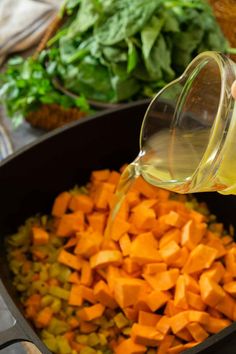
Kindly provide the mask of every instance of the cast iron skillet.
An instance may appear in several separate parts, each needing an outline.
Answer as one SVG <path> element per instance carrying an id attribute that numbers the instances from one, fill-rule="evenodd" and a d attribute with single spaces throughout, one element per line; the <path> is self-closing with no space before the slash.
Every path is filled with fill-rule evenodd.
<path id="1" fill-rule="evenodd" d="M 6 262 L 4 236 L 15 232 L 18 226 L 23 223 L 25 219 L 39 212 L 46 213 L 50 211 L 54 197 L 60 192 L 71 188 L 76 184 L 83 185 L 88 179 L 91 170 L 105 168 L 118 168 L 125 162 L 131 161 L 138 153 L 139 132 L 143 116 L 147 106 L 147 102 L 134 103 L 119 110 L 109 111 L 70 125 L 42 138 L 39 143 L 33 144 L 4 161 L 0 167 L 0 240 L 1 244 L 0 251 L 0 303 L 4 297 L 5 303 L 13 317 L 10 327 L 0 334 L 0 349 L 14 342 L 25 340 L 34 343 L 43 354 L 51 353 L 45 347 L 27 321 L 23 318 L 17 294 L 12 287 L 9 269 Z M 236 353 L 236 323 L 218 334 L 211 337 L 198 346 L 185 352 L 195 354 L 199 353 L 230 354 Z M 214 214 L 227 225 L 232 224 L 236 225 L 236 197 L 226 197 L 213 193 L 198 195 L 199 198 L 206 201 Z"/>

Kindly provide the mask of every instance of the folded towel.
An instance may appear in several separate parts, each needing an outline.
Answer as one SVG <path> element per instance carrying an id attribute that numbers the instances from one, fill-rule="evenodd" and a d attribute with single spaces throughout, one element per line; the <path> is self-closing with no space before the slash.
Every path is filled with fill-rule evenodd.
<path id="1" fill-rule="evenodd" d="M 63 0 L 0 0 L 0 64 L 3 62 L 7 55 L 28 49 L 39 41 L 47 28 L 54 18 Z"/>
<path id="2" fill-rule="evenodd" d="M 8 135 L 3 125 L 0 124 L 0 161 L 5 158 L 14 151 L 13 150 L 12 144 Z M 1 330 L 1 326 L 0 324 L 0 328 Z"/>

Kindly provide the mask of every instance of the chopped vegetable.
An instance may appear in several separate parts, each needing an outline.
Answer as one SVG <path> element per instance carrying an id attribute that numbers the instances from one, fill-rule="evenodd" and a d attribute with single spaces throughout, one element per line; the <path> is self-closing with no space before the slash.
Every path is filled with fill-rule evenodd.
<path id="1" fill-rule="evenodd" d="M 38 58 L 30 58 L 26 60 L 18 57 L 9 61 L 7 72 L 2 76 L 0 96 L 7 108 L 9 116 L 14 118 L 14 122 L 21 120 L 24 115 L 36 109 L 42 104 L 58 104 L 65 107 L 78 106 L 84 111 L 88 111 L 88 105 L 85 99 L 106 102 L 120 102 L 143 97 L 150 97 L 184 70 L 196 54 L 208 50 L 214 50 L 222 52 L 229 52 L 229 46 L 220 29 L 207 2 L 203 0 L 155 0 L 132 0 L 115 0 L 111 1 L 91 0 L 72 1 L 68 0 L 64 7 L 65 22 L 48 42 L 45 49 L 41 52 Z M 80 95 L 77 99 L 59 91 L 60 83 L 64 90 Z"/>
<path id="2" fill-rule="evenodd" d="M 90 307 L 85 307 L 78 312 L 78 317 L 83 320 L 86 321 L 91 321 L 97 318 L 101 317 L 105 309 L 105 307 L 104 306 L 100 304 L 97 304 Z"/>
<path id="3" fill-rule="evenodd" d="M 58 258 L 58 262 L 66 265 L 76 270 L 78 270 L 80 269 L 82 265 L 81 266 L 81 261 L 78 256 L 72 254 L 62 249 L 59 254 Z"/>
<path id="4" fill-rule="evenodd" d="M 59 195 L 58 196 L 55 200 L 54 204 L 53 205 L 52 211 L 52 215 L 58 217 L 62 217 L 65 213 L 68 207 L 69 203 L 71 199 L 71 197 L 70 193 L 66 192 L 64 192 Z"/>
<path id="5" fill-rule="evenodd" d="M 43 245 L 48 243 L 49 237 L 48 233 L 43 229 L 38 227 L 32 227 L 33 240 L 33 244 L 36 245 Z"/>
<path id="6" fill-rule="evenodd" d="M 191 197 L 179 196 L 159 189 L 149 185 L 140 178 L 135 181 L 119 213 L 119 220 L 128 224 L 129 228 L 119 227 L 115 232 L 110 229 L 110 239 L 104 238 L 106 222 L 115 199 L 114 195 L 119 173 L 107 170 L 93 171 L 90 183 L 86 187 L 86 194 L 78 187 L 69 192 L 63 192 L 55 200 L 52 210 L 52 216 L 31 218 L 19 229 L 18 233 L 8 238 L 8 253 L 9 263 L 14 275 L 14 284 L 20 293 L 26 316 L 40 332 L 41 338 L 52 352 L 66 354 L 113 354 L 133 354 L 137 353 L 158 354 L 181 353 L 203 341 L 209 336 L 220 331 L 231 324 L 236 318 L 236 245 L 233 240 L 202 205 Z"/>

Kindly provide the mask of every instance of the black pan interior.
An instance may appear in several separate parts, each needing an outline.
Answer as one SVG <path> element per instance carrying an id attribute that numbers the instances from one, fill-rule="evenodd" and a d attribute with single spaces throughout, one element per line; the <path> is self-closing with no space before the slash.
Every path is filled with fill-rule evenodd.
<path id="1" fill-rule="evenodd" d="M 44 139 L 39 143 L 22 152 L 17 153 L 13 158 L 9 158 L 0 168 L 0 197 L 1 201 L 0 224 L 0 262 L 1 276 L 8 290 L 15 299 L 15 294 L 11 284 L 11 280 L 5 257 L 5 250 L 4 237 L 16 231 L 18 226 L 27 218 L 38 213 L 46 213 L 50 211 L 54 197 L 60 192 L 71 188 L 76 185 L 82 185 L 88 181 L 90 173 L 93 169 L 110 168 L 119 168 L 125 161 L 131 161 L 138 154 L 139 140 L 139 133 L 144 112 L 147 107 L 145 102 L 138 105 L 132 105 L 125 109 L 111 113 L 104 114 L 85 120 L 53 133 L 50 137 Z"/>
<path id="2" fill-rule="evenodd" d="M 0 213 L 0 266 L 1 272 L 0 277 L 15 303 L 19 305 L 16 294 L 11 284 L 11 276 L 6 262 L 4 237 L 16 231 L 17 227 L 23 223 L 26 218 L 39 212 L 46 213 L 50 210 L 53 199 L 59 192 L 71 188 L 76 184 L 82 185 L 88 180 L 91 170 L 105 168 L 119 168 L 123 163 L 131 161 L 136 157 L 139 150 L 139 134 L 142 121 L 147 105 L 147 101 L 142 103 L 129 105 L 121 110 L 99 115 L 71 125 L 52 134 L 41 142 L 22 152 L 17 153 L 14 157 L 7 160 L 0 166 L 0 198 L 1 202 Z M 212 212 L 216 214 L 219 220 L 227 225 L 232 224 L 236 227 L 236 198 L 222 196 L 216 193 L 203 193 L 197 197 L 207 202 Z M 199 351 L 193 353 L 221 353 L 209 348 L 204 350 Z M 224 353 L 236 353 L 236 351 L 230 351 Z"/>

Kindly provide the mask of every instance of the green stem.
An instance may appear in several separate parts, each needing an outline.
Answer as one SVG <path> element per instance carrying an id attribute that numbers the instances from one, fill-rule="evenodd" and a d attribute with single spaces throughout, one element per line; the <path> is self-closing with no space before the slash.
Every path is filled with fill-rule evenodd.
<path id="1" fill-rule="evenodd" d="M 227 53 L 232 54 L 236 54 L 236 48 L 228 48 L 227 51 Z"/>

